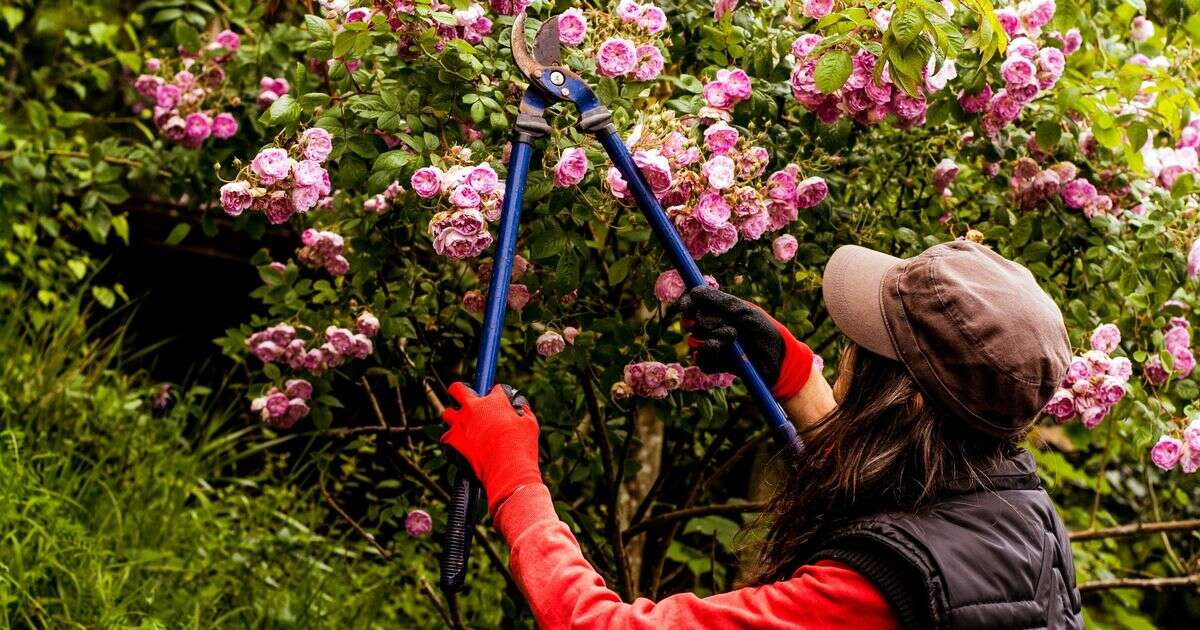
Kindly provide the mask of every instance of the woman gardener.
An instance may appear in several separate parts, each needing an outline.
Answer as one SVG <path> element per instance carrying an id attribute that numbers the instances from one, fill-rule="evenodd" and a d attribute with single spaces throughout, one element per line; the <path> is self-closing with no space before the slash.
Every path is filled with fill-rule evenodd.
<path id="1" fill-rule="evenodd" d="M 747 587 L 704 598 L 689 594 L 623 603 L 586 561 L 568 527 L 558 519 L 538 466 L 538 422 L 524 399 L 510 400 L 499 386 L 482 398 L 460 382 L 450 389 L 461 408 L 444 413 L 450 428 L 442 440 L 466 456 L 483 484 L 496 525 L 511 548 L 512 570 L 542 628 L 1081 628 L 1083 624 L 1070 547 L 1063 524 L 1040 483 L 1033 460 L 1018 444 L 1065 374 L 1071 353 L 1060 311 L 1026 269 L 973 242 L 955 240 L 904 260 L 852 245 L 837 249 L 824 271 L 823 294 L 833 322 L 850 339 L 832 389 L 812 364 L 812 352 L 765 312 L 717 289 L 691 289 L 680 302 L 697 364 L 707 372 L 731 370 L 726 347 L 739 339 L 804 439 L 806 449 L 768 504 L 769 529 Z"/>

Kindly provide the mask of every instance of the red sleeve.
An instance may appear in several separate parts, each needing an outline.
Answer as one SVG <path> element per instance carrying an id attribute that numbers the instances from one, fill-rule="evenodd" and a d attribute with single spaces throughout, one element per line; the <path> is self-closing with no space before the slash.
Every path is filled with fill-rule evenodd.
<path id="1" fill-rule="evenodd" d="M 703 598 L 690 594 L 678 594 L 654 603 L 641 597 L 631 604 L 623 603 L 584 558 L 569 528 L 557 518 L 547 487 L 542 484 L 523 486 L 500 507 L 495 522 L 511 548 L 511 564 L 514 577 L 524 593 L 540 628 L 554 630 L 561 628 L 599 629 L 732 628 L 898 628 L 894 615 L 883 595 L 864 577 L 843 564 L 827 561 L 801 567 L 791 579 L 764 586 L 750 587 Z"/>

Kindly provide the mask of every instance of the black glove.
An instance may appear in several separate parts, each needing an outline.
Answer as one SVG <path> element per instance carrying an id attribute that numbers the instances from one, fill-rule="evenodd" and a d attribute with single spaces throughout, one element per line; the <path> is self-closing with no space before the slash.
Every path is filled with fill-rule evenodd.
<path id="1" fill-rule="evenodd" d="M 734 341 L 739 341 L 759 375 L 771 386 L 773 394 L 780 399 L 787 399 L 795 395 L 806 383 L 812 369 L 812 351 L 798 340 L 781 324 L 760 308 L 741 299 L 708 286 L 702 286 L 687 290 L 679 301 L 683 314 L 683 326 L 693 336 L 687 341 L 693 349 L 694 363 L 706 373 L 729 372 L 737 373 L 740 362 L 730 349 Z"/>

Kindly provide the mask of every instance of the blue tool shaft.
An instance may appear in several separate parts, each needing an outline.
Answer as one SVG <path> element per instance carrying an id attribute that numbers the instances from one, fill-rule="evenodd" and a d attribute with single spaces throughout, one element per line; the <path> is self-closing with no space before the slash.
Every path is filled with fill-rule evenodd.
<path id="1" fill-rule="evenodd" d="M 525 142 L 513 141 L 490 285 L 488 293 L 473 385 L 473 389 L 480 395 L 485 395 L 493 388 L 507 306 L 508 288 L 514 261 L 521 212 L 533 147 Z M 440 570 L 440 585 L 447 594 L 457 592 L 464 584 L 467 571 L 472 531 L 484 501 L 482 486 L 474 477 L 467 462 L 458 461 L 460 477 L 453 490 L 448 513 Z"/>
<path id="2" fill-rule="evenodd" d="M 659 240 L 666 249 L 671 260 L 688 288 L 704 285 L 705 281 L 701 272 L 660 203 L 650 189 L 628 149 L 616 131 L 609 127 L 596 136 L 628 184 L 628 189 L 643 212 Z M 781 446 L 791 449 L 798 454 L 803 448 L 794 427 L 739 343 L 735 341 L 732 352 L 737 355 L 740 376 L 765 417 Z"/>

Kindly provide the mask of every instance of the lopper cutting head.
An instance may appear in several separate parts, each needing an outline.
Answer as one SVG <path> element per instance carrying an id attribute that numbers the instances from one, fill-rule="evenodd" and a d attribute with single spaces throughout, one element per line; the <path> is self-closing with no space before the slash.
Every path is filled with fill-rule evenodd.
<path id="1" fill-rule="evenodd" d="M 516 64 L 530 82 L 530 86 L 551 102 L 571 101 L 582 109 L 586 109 L 594 99 L 593 93 L 580 76 L 562 63 L 557 16 L 549 19 L 542 23 L 535 36 L 532 51 L 528 46 L 525 33 L 526 13 L 523 11 L 516 16 L 511 33 L 511 46 Z"/>

